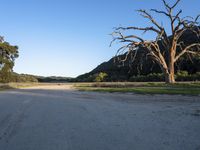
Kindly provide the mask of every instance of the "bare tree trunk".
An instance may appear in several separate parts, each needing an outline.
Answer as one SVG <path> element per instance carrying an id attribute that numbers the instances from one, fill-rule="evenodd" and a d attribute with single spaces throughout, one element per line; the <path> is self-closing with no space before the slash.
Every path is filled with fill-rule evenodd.
<path id="1" fill-rule="evenodd" d="M 170 74 L 169 75 L 170 79 L 170 83 L 175 83 L 175 79 L 174 68 L 174 62 L 171 62 L 169 70 Z"/>
<path id="2" fill-rule="evenodd" d="M 175 78 L 173 73 L 170 74 L 170 73 L 166 74 L 165 75 L 165 82 L 168 83 L 172 84 L 175 83 Z"/>
<path id="3" fill-rule="evenodd" d="M 174 71 L 175 73 L 174 69 L 175 71 L 174 64 L 174 54 L 173 50 L 170 54 L 169 62 L 168 67 L 168 73 L 165 74 L 165 79 L 166 83 L 171 83 L 169 84 L 173 83 L 171 84 L 175 83 L 175 75 Z"/>

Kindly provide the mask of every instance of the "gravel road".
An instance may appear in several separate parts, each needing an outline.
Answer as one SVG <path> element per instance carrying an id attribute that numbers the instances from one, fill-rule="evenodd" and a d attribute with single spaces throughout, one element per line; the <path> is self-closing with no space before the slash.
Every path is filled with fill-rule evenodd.
<path id="1" fill-rule="evenodd" d="M 82 92 L 59 88 L 56 89 L 52 88 L 48 89 L 42 88 L 28 88 L 30 89 L 13 90 L 0 92 L 0 150 L 200 150 L 200 97 L 157 95 L 139 95 L 135 94 L 105 93 Z"/>

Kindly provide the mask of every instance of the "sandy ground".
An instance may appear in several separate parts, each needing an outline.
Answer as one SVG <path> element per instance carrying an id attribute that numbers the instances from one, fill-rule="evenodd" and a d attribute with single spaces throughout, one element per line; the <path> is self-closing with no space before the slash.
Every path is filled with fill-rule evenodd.
<path id="1" fill-rule="evenodd" d="M 73 84 L 64 84 L 60 83 L 62 84 L 44 84 L 27 87 L 22 88 L 24 87 L 19 88 L 22 89 L 34 89 L 49 90 L 69 90 L 67 91 L 71 90 L 75 90 L 73 86 Z"/>
<path id="2" fill-rule="evenodd" d="M 44 86 L 34 87 L 26 89 L 14 90 L 0 92 L 0 150 L 200 150 L 200 97 L 160 95 L 145 95 L 112 93 L 99 93 L 74 91 L 70 86 L 58 85 L 52 86 Z"/>

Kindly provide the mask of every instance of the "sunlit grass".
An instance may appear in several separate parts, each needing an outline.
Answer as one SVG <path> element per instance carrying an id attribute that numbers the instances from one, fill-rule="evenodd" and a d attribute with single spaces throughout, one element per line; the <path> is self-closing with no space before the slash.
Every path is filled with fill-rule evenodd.
<path id="1" fill-rule="evenodd" d="M 159 83 L 154 82 L 148 83 L 125 83 L 121 82 L 123 83 L 88 83 L 76 84 L 75 86 L 78 90 L 85 91 L 107 92 L 120 92 L 124 93 L 128 92 L 142 94 L 173 94 L 192 95 L 200 95 L 200 83 L 198 82 L 188 82 L 172 84 L 167 84 L 159 82 Z"/>
<path id="2" fill-rule="evenodd" d="M 0 84 L 0 90 L 16 89 L 18 89 L 28 87 L 40 85 L 39 83 L 29 82 L 31 83 L 13 83 L 15 82 L 11 83 Z"/>

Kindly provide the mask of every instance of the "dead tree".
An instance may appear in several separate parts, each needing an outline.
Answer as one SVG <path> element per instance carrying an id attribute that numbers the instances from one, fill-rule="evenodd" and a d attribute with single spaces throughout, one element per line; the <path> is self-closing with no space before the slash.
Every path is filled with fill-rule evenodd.
<path id="1" fill-rule="evenodd" d="M 160 67 L 162 71 L 165 76 L 166 83 L 175 83 L 175 67 L 174 69 L 175 64 L 182 56 L 187 55 L 193 55 L 200 54 L 200 40 L 194 43 L 187 45 L 181 39 L 183 35 L 187 32 L 191 32 L 198 39 L 200 39 L 200 31 L 198 19 L 200 18 L 200 14 L 196 18 L 188 17 L 180 18 L 182 10 L 180 10 L 174 14 L 174 10 L 181 0 L 177 0 L 171 7 L 166 1 L 167 0 L 162 0 L 166 10 L 151 9 L 149 13 L 148 11 L 144 10 L 138 10 L 141 16 L 149 20 L 152 24 L 152 26 L 144 27 L 136 27 L 132 26 L 128 27 L 120 27 L 116 28 L 112 35 L 113 35 L 113 40 L 111 44 L 116 41 L 126 44 L 118 49 L 118 53 L 126 51 L 127 56 L 131 53 L 135 53 L 133 59 L 137 56 L 138 51 L 142 48 L 146 55 L 146 56 L 150 58 L 157 63 Z M 138 36 L 130 34 L 125 36 L 124 31 L 131 31 L 133 30 L 139 30 L 145 33 L 150 31 L 151 32 L 156 33 L 156 39 L 151 41 L 149 40 L 145 40 Z M 154 12 L 154 13 L 163 15 L 168 18 L 171 31 L 170 35 L 167 34 L 166 29 L 163 25 L 159 24 L 150 13 L 150 12 Z M 124 61 L 128 58 L 126 57 Z"/>

